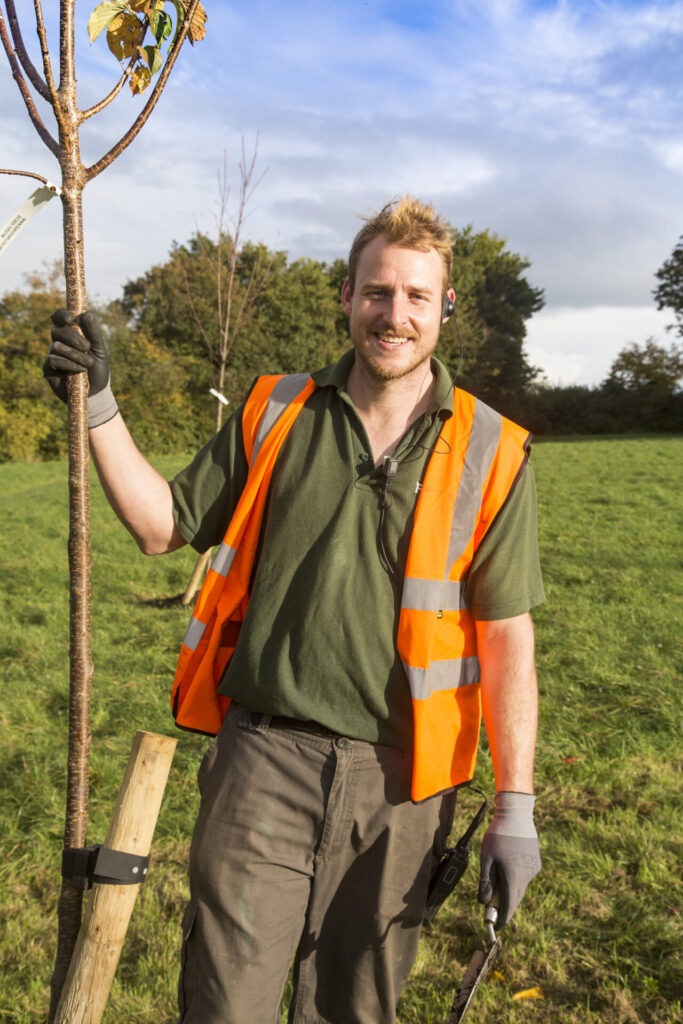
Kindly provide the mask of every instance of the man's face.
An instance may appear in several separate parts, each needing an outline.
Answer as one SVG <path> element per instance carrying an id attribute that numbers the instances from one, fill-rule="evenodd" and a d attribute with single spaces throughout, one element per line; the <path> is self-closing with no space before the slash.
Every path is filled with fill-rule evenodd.
<path id="1" fill-rule="evenodd" d="M 378 382 L 405 378 L 424 366 L 436 345 L 441 324 L 443 277 L 443 265 L 438 253 L 431 249 L 425 252 L 392 244 L 383 236 L 378 236 L 363 249 L 359 258 L 353 294 L 347 280 L 342 289 L 342 308 L 350 319 L 349 328 L 360 369 L 366 371 Z"/>

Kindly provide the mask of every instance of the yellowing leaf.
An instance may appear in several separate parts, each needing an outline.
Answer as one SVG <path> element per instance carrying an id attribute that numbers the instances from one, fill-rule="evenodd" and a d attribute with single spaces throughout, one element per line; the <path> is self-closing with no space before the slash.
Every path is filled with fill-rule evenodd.
<path id="1" fill-rule="evenodd" d="M 123 61 L 132 57 L 141 42 L 144 35 L 145 25 L 132 12 L 124 11 L 111 21 L 107 33 L 107 42 L 110 50 L 119 61 Z"/>
<path id="2" fill-rule="evenodd" d="M 130 72 L 131 78 L 131 91 L 134 95 L 141 94 L 148 86 L 152 76 L 150 69 L 145 64 L 138 64 L 135 69 Z"/>
<path id="3" fill-rule="evenodd" d="M 205 25 L 207 18 L 206 11 L 202 5 L 198 4 L 192 17 L 190 23 L 187 36 L 191 44 L 204 38 L 206 31 Z M 171 0 L 176 8 L 178 19 L 178 28 L 182 22 L 184 16 L 189 8 L 191 0 Z"/>
<path id="4" fill-rule="evenodd" d="M 535 987 L 520 991 L 516 993 L 512 996 L 512 1000 L 533 999 L 544 999 L 545 997 L 539 986 L 535 986 Z"/>
<path id="5" fill-rule="evenodd" d="M 495 969 L 492 973 L 493 978 L 497 981 L 501 982 L 505 982 L 505 977 L 503 974 L 496 970 Z"/>
<path id="6" fill-rule="evenodd" d="M 99 35 L 116 17 L 127 9 L 127 5 L 121 0 L 105 0 L 92 11 L 87 24 L 87 29 L 91 44 Z"/>
<path id="7" fill-rule="evenodd" d="M 131 10 L 137 13 L 145 13 L 148 17 L 155 11 L 162 10 L 166 1 L 167 0 L 128 0 L 127 7 Z"/>
<path id="8" fill-rule="evenodd" d="M 206 27 L 207 15 L 203 6 L 198 4 L 190 23 L 188 34 L 188 38 L 191 44 L 202 40 L 206 33 Z M 187 10 L 188 0 L 184 0 Z"/>

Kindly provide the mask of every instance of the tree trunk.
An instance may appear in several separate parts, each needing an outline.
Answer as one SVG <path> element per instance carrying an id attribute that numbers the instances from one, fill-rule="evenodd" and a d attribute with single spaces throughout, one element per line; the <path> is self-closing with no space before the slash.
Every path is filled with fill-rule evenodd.
<path id="1" fill-rule="evenodd" d="M 88 378 L 86 372 L 72 376 L 68 382 L 69 539 L 68 550 L 70 581 L 70 681 L 66 811 L 65 816 L 64 849 L 79 848 L 86 846 L 89 774 L 91 682 L 93 671 L 91 652 L 90 609 L 90 549 L 89 456 L 87 421 Z M 76 138 L 71 140 L 62 160 L 63 220 L 67 306 L 74 315 L 86 310 L 86 299 L 83 248 L 82 191 L 82 171 Z M 54 1021 L 54 1015 L 80 927 L 82 906 L 82 893 L 63 878 L 58 907 L 58 940 L 51 989 L 49 1021 Z"/>

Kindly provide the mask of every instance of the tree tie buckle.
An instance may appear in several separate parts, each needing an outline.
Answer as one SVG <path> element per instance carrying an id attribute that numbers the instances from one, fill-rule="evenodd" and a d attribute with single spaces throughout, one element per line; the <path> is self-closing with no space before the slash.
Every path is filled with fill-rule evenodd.
<path id="1" fill-rule="evenodd" d="M 151 856 L 142 856 L 111 849 L 100 844 L 82 848 L 72 848 L 64 849 L 62 855 L 62 876 L 67 879 L 74 888 L 82 890 L 89 890 L 94 883 L 113 885 L 139 884 L 145 881 Z"/>

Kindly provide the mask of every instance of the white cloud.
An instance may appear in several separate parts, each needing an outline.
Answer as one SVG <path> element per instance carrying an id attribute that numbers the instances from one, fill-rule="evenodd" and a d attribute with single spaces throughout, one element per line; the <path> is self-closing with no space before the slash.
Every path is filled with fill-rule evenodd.
<path id="1" fill-rule="evenodd" d="M 668 347 L 673 339 L 664 329 L 673 320 L 670 312 L 659 312 L 650 307 L 621 307 L 597 306 L 580 309 L 560 308 L 542 311 L 534 316 L 528 325 L 526 346 L 530 362 L 541 367 L 550 384 L 570 384 L 597 385 L 606 377 L 614 359 L 625 346 L 632 343 L 642 344 L 648 337 L 654 337 L 658 344 Z"/>
<path id="2" fill-rule="evenodd" d="M 683 174 L 683 139 L 679 138 L 656 143 L 652 146 L 655 152 L 667 168 L 679 174 Z"/>

